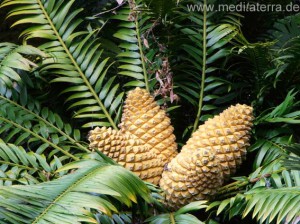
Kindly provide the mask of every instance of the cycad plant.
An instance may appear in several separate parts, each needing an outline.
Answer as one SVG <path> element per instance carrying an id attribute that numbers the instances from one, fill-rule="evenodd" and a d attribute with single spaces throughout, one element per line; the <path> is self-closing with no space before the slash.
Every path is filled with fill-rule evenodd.
<path id="1" fill-rule="evenodd" d="M 140 0 L 88 2 L 78 0 L 2 0 L 0 10 L 7 12 L 6 19 L 19 33 L 20 43 L 0 42 L 0 223 L 210 223 L 224 223 L 229 219 L 240 219 L 250 214 L 261 223 L 297 223 L 299 216 L 299 174 L 297 145 L 299 117 L 298 78 L 299 16 L 295 15 L 274 22 L 274 28 L 260 38 L 263 42 L 249 43 L 242 33 L 242 15 L 234 13 L 210 12 L 205 7 L 203 11 L 192 11 L 186 5 L 199 4 L 199 1 L 144 1 Z M 211 197 L 185 205 L 176 204 L 170 209 L 165 200 L 165 192 L 157 186 L 162 173 L 172 172 L 173 167 L 177 168 L 175 160 L 185 165 L 188 153 L 177 156 L 175 137 L 179 147 L 195 132 L 193 139 L 187 145 L 203 147 L 210 134 L 210 128 L 218 126 L 208 119 L 235 103 L 243 103 L 253 106 L 255 118 L 250 149 L 250 159 L 233 180 L 226 175 L 226 181 Z M 190 165 L 216 160 L 230 164 L 233 158 L 222 159 L 228 152 L 221 155 L 218 146 L 210 152 L 191 148 L 190 154 L 200 159 L 191 161 Z M 137 98 L 129 97 L 124 107 L 126 92 L 132 90 L 140 92 Z M 221 178 L 227 171 L 220 169 L 220 163 L 213 163 Z M 250 131 L 252 116 L 248 115 L 247 132 Z M 195 133 L 199 125 L 206 121 L 211 127 L 204 126 Z M 130 170 L 125 169 L 104 154 L 110 156 Z M 183 186 L 179 183 L 175 192 L 180 194 Z M 215 4 L 215 1 L 205 0 L 201 4 Z M 273 102 L 270 98 L 275 92 L 277 96 Z M 241 161 L 241 155 L 233 159 Z M 242 120 L 241 115 L 237 114 L 237 118 Z M 142 181 L 139 177 L 154 184 Z"/>

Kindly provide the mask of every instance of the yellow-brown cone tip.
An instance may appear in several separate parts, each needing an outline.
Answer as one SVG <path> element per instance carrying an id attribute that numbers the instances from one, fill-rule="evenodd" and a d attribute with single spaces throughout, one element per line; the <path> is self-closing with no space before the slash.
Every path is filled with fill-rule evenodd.
<path id="1" fill-rule="evenodd" d="M 141 140 L 145 146 L 154 150 L 155 153 L 162 159 L 164 163 L 168 162 L 177 155 L 177 145 L 175 141 L 175 136 L 173 133 L 174 128 L 172 126 L 170 120 L 165 111 L 160 108 L 157 104 L 152 96 L 144 89 L 136 88 L 128 93 L 125 103 L 122 117 L 122 121 L 120 125 L 121 131 L 128 133 Z"/>
<path id="2" fill-rule="evenodd" d="M 226 178 L 235 173 L 236 168 L 242 163 L 242 160 L 246 158 L 246 148 L 249 146 L 250 132 L 252 125 L 253 116 L 252 114 L 253 110 L 251 106 L 237 104 L 237 105 L 229 107 L 220 114 L 200 125 L 197 131 L 193 133 L 192 137 L 187 141 L 186 145 L 182 148 L 181 153 L 189 153 L 194 150 L 201 148 L 204 148 L 215 153 L 219 160 Z"/>

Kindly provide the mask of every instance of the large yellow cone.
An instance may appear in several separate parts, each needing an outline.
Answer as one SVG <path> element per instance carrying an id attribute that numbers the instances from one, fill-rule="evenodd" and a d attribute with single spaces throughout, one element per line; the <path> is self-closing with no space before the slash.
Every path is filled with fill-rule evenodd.
<path id="1" fill-rule="evenodd" d="M 141 141 L 128 134 L 108 128 L 108 129 L 104 127 L 100 128 L 98 127 L 91 131 L 90 130 L 89 139 L 91 148 L 97 148 L 106 155 L 110 157 L 123 166 L 133 172 L 137 175 L 142 179 L 151 183 L 157 185 L 161 177 L 164 165 L 162 161 L 154 152 L 146 146 L 141 143 Z"/>
<path id="2" fill-rule="evenodd" d="M 161 188 L 165 191 L 166 198 L 166 202 L 171 208 L 175 208 L 196 200 L 209 199 L 230 175 L 232 175 L 245 157 L 246 153 L 246 147 L 249 146 L 250 131 L 252 124 L 252 108 L 248 106 L 239 104 L 229 108 L 213 118 L 208 120 L 205 124 L 201 125 L 188 141 L 179 154 L 168 164 L 167 169 L 163 174 L 160 183 Z"/>
<path id="3" fill-rule="evenodd" d="M 120 125 L 121 131 L 128 133 L 141 140 L 144 145 L 151 149 L 162 159 L 164 163 L 168 162 L 177 155 L 177 145 L 175 141 L 175 136 L 173 133 L 174 129 L 171 124 L 170 119 L 166 114 L 166 112 L 159 107 L 152 96 L 144 89 L 137 88 L 134 90 L 129 92 L 126 100 L 123 112 L 122 118 L 122 122 Z"/>

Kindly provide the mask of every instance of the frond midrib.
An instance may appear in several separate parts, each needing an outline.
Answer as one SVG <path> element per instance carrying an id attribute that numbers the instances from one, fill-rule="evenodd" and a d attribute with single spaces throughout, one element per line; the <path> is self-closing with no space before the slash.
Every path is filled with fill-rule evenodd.
<path id="1" fill-rule="evenodd" d="M 100 99 L 83 73 L 70 52 L 59 34 L 56 28 L 46 11 L 42 3 L 41 4 L 41 0 L 37 0 L 39 5 L 43 12 L 43 13 L 52 29 L 66 53 L 70 59 L 72 63 L 75 67 L 81 77 L 86 85 L 89 89 L 95 99 L 100 106 L 106 117 L 114 129 L 118 129 L 115 123 L 109 113 L 106 109 L 104 105 Z"/>
<path id="2" fill-rule="evenodd" d="M 199 122 L 201 115 L 202 108 L 203 104 L 204 90 L 205 84 L 206 72 L 207 46 L 207 11 L 206 7 L 203 11 L 203 32 L 202 36 L 203 40 L 202 45 L 203 49 L 202 60 L 202 65 L 201 84 L 200 92 L 199 96 L 198 109 L 197 115 L 195 120 L 193 128 L 193 132 L 195 132 L 197 130 Z M 208 4 L 207 3 L 207 0 L 204 0 L 204 5 Z"/>
<path id="3" fill-rule="evenodd" d="M 86 152 L 90 152 L 89 150 L 84 147 L 84 146 L 74 139 L 69 135 L 64 132 L 48 121 L 37 114 L 13 101 L 10 100 L 2 96 L 0 96 L 0 98 L 20 108 L 30 114 L 31 114 L 48 125 L 53 128 L 59 133 L 63 136 L 65 137 L 71 142 L 77 146 L 81 149 Z"/>
<path id="4" fill-rule="evenodd" d="M 13 166 L 25 169 L 28 170 L 35 171 L 39 170 L 37 168 L 33 168 L 28 166 L 17 164 L 19 163 L 12 163 L 7 161 L 1 160 L 0 159 L 0 164 L 5 164 L 11 166 Z"/>
<path id="5" fill-rule="evenodd" d="M 32 223 L 33 224 L 38 223 L 47 213 L 53 206 L 57 205 L 59 200 L 61 199 L 67 194 L 72 191 L 72 189 L 78 185 L 83 182 L 92 175 L 96 174 L 98 171 L 110 165 L 105 165 L 107 166 L 100 166 L 102 167 L 95 166 L 94 168 L 90 169 L 87 170 L 80 175 L 80 177 L 68 187 L 60 194 L 59 194 L 57 198 L 44 209 L 45 210 L 41 212 L 39 216 L 38 215 Z"/>
<path id="6" fill-rule="evenodd" d="M 0 116 L 0 120 L 2 120 L 7 123 L 11 124 L 16 127 L 23 130 L 24 131 L 39 139 L 44 142 L 48 144 L 54 148 L 62 152 L 62 153 L 76 161 L 80 159 L 76 157 L 60 147 L 46 139 L 35 133 L 29 129 L 26 128 L 21 125 L 18 124 L 13 121 L 10 120 Z"/>
<path id="7" fill-rule="evenodd" d="M 143 52 L 143 48 L 140 36 L 140 32 L 138 20 L 138 15 L 137 13 L 135 20 L 135 24 L 137 35 L 138 44 L 139 48 L 140 55 L 142 64 L 143 72 L 145 83 L 146 90 L 149 92 L 150 91 L 149 87 L 149 83 L 148 78 L 147 71 L 145 63 L 145 57 Z"/>

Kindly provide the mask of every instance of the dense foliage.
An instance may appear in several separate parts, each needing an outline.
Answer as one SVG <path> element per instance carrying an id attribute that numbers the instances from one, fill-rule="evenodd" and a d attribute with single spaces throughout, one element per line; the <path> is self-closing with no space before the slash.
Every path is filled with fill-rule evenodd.
<path id="1" fill-rule="evenodd" d="M 300 86 L 299 62 L 300 42 L 300 14 L 276 12 L 257 13 L 213 12 L 206 9 L 199 11 L 192 11 L 186 6 L 199 3 L 193 0 L 169 1 L 157 0 L 99 1 L 63 0 L 1 0 L 0 10 L 3 21 L 0 50 L 0 223 L 167 223 L 205 223 L 209 224 L 226 223 L 300 223 L 300 149 L 299 145 L 300 101 L 298 90 Z M 194 202 L 172 213 L 163 205 L 159 187 L 146 183 L 99 152 L 92 152 L 88 147 L 87 137 L 89 130 L 97 126 L 106 126 L 118 129 L 126 92 L 136 87 L 143 87 L 153 94 L 161 106 L 168 112 L 174 126 L 178 144 L 183 145 L 200 124 L 229 106 L 238 103 L 243 103 L 253 106 L 255 115 L 251 144 L 248 150 L 248 158 L 233 179 L 220 189 L 214 200 Z M 200 3 L 216 5 L 218 1 L 204 0 Z M 227 4 L 239 2 L 227 0 Z"/>

